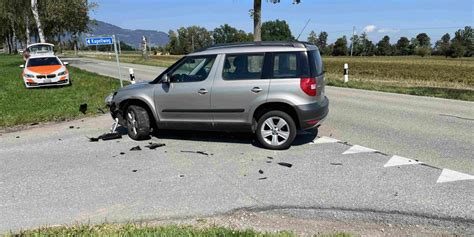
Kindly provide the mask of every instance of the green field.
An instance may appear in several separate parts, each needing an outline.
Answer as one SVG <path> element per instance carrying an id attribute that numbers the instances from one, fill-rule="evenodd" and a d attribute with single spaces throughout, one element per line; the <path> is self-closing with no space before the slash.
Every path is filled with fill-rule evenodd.
<path id="1" fill-rule="evenodd" d="M 114 79 L 87 72 L 70 66 L 69 69 L 73 85 L 68 87 L 58 87 L 26 89 L 20 76 L 21 70 L 18 66 L 24 62 L 20 56 L 0 55 L 0 128 L 23 124 L 39 122 L 61 120 L 84 116 L 79 110 L 80 104 L 87 103 L 89 109 L 86 115 L 95 115 L 98 107 L 105 108 L 104 99 L 110 92 L 119 87 L 119 81 Z"/>
<path id="2" fill-rule="evenodd" d="M 16 233 L 8 233 L 4 235 L 8 237 L 11 236 L 23 237 L 32 236 L 38 237 L 57 236 L 143 236 L 153 236 L 180 237 L 184 236 L 195 237 L 268 237 L 284 237 L 297 236 L 289 232 L 259 232 L 252 230 L 237 230 L 226 228 L 213 226 L 200 228 L 191 226 L 178 226 L 174 225 L 168 226 L 152 226 L 133 224 L 120 225 L 108 224 L 102 224 L 100 225 L 80 225 L 43 228 L 32 230 L 27 230 Z M 349 234 L 341 233 L 337 233 L 335 234 L 316 235 L 314 236 L 335 237 L 349 237 Z"/>
<path id="3" fill-rule="evenodd" d="M 390 57 L 329 57 L 323 56 L 326 74 L 327 84 L 333 86 L 382 91 L 389 92 L 445 98 L 474 101 L 474 58 L 462 58 L 458 59 L 439 57 L 398 56 Z M 157 66 L 169 66 L 181 56 L 151 56 L 146 61 L 137 53 L 121 54 L 121 61 L 125 62 Z M 343 84 L 343 67 L 344 63 L 348 63 L 350 76 L 349 83 Z M 82 56 L 92 57 L 105 60 L 113 60 L 112 57 L 104 55 L 94 55 L 88 54 Z"/>

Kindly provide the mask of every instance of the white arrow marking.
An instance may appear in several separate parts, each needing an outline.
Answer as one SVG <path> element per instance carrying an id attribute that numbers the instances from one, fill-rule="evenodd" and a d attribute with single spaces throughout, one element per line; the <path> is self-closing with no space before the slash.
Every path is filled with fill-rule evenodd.
<path id="1" fill-rule="evenodd" d="M 467 174 L 451 170 L 447 169 L 443 169 L 437 181 L 437 183 L 441 183 L 448 182 L 464 180 L 470 180 L 474 179 L 474 176 Z"/>
<path id="2" fill-rule="evenodd" d="M 335 143 L 339 142 L 339 140 L 329 137 L 324 136 L 319 138 L 318 138 L 314 140 L 313 139 L 313 144 L 320 144 L 331 143 Z"/>
<path id="3" fill-rule="evenodd" d="M 396 166 L 407 165 L 421 164 L 423 163 L 412 159 L 410 159 L 403 157 L 395 155 L 391 157 L 391 159 L 383 166 L 386 167 Z"/>
<path id="4" fill-rule="evenodd" d="M 347 154 L 364 153 L 371 152 L 375 152 L 378 151 L 370 148 L 369 148 L 357 145 L 354 145 L 343 153 L 342 153 L 343 155 Z"/>

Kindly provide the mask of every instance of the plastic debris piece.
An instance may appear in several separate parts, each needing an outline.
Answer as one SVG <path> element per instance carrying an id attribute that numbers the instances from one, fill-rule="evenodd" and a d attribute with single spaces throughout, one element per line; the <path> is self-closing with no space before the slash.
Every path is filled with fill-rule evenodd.
<path id="1" fill-rule="evenodd" d="M 342 166 L 344 164 L 340 163 L 329 163 L 332 165 L 337 165 Z"/>
<path id="2" fill-rule="evenodd" d="M 180 177 L 184 177 L 184 175 L 180 175 Z"/>
<path id="3" fill-rule="evenodd" d="M 273 159 L 273 157 L 267 156 L 267 159 Z"/>
<path id="4" fill-rule="evenodd" d="M 100 136 L 99 135 L 99 139 L 101 139 L 105 141 L 107 140 L 120 139 L 122 138 L 122 135 L 118 133 L 106 133 L 104 134 Z"/>
<path id="5" fill-rule="evenodd" d="M 124 155 L 126 153 L 124 152 L 120 152 L 120 155 Z"/>
<path id="6" fill-rule="evenodd" d="M 72 125 L 68 127 L 71 129 L 73 129 L 75 127 Z"/>
<path id="7" fill-rule="evenodd" d="M 261 174 L 263 174 L 265 172 L 262 170 L 257 171 Z"/>
<path id="8" fill-rule="evenodd" d="M 262 178 L 257 179 L 259 180 L 264 180 L 268 178 L 266 177 L 262 177 Z"/>
<path id="9" fill-rule="evenodd" d="M 84 114 L 86 113 L 88 107 L 87 103 L 83 103 L 85 104 L 81 104 L 79 108 L 79 111 Z"/>
<path id="10" fill-rule="evenodd" d="M 16 136 L 16 138 L 20 138 L 20 136 Z"/>
<path id="11" fill-rule="evenodd" d="M 133 172 L 135 172 L 139 171 L 135 169 L 133 170 L 131 171 Z"/>
<path id="12" fill-rule="evenodd" d="M 153 150 L 154 149 L 165 146 L 167 145 L 163 143 L 154 143 L 150 142 L 149 145 L 148 145 L 144 147 L 148 147 L 148 148 Z"/>
<path id="13" fill-rule="evenodd" d="M 89 138 L 89 141 L 92 142 L 98 142 L 99 140 L 99 138 L 93 137 Z"/>
<path id="14" fill-rule="evenodd" d="M 292 164 L 284 162 L 280 162 L 276 163 L 282 166 L 284 166 L 290 168 L 293 166 Z"/>
<path id="15" fill-rule="evenodd" d="M 143 150 L 139 147 L 141 146 L 137 146 L 133 147 L 129 150 L 132 151 L 134 151 Z"/>

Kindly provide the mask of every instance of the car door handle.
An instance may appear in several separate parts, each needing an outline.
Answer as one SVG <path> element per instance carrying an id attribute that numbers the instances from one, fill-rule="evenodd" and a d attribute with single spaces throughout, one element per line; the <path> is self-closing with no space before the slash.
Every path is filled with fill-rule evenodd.
<path id="1" fill-rule="evenodd" d="M 201 94 L 206 94 L 209 92 L 205 89 L 203 88 L 199 90 L 198 93 Z"/>
<path id="2" fill-rule="evenodd" d="M 258 87 L 255 87 L 251 89 L 252 92 L 257 93 L 262 92 L 260 91 L 264 90 Z"/>

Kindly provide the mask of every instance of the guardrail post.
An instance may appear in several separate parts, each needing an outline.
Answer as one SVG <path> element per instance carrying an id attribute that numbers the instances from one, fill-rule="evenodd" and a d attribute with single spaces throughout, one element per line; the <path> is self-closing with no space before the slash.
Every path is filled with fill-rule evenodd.
<path id="1" fill-rule="evenodd" d="M 349 67 L 347 63 L 345 63 L 344 66 L 344 83 L 347 83 L 349 79 L 348 70 L 349 72 Z"/>
<path id="2" fill-rule="evenodd" d="M 129 68 L 130 79 L 132 84 L 135 84 L 135 82 L 134 69 L 133 68 Z"/>

